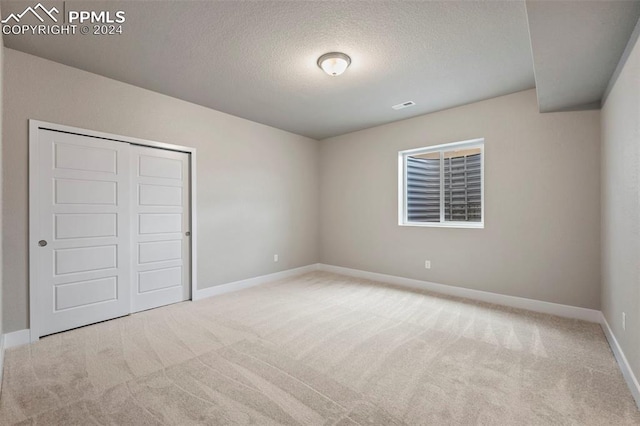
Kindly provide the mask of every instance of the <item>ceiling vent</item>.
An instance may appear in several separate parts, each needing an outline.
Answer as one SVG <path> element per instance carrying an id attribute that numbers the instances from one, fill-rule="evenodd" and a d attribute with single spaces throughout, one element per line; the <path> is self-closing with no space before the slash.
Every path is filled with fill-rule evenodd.
<path id="1" fill-rule="evenodd" d="M 392 109 L 397 110 L 398 110 L 413 106 L 415 105 L 415 102 L 411 101 L 406 101 L 408 102 L 405 102 L 392 106 Z"/>

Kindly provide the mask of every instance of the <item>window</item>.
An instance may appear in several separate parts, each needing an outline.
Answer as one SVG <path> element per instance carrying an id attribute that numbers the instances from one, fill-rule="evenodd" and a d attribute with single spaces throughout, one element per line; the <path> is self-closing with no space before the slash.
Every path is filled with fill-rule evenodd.
<path id="1" fill-rule="evenodd" d="M 399 224 L 411 226 L 434 226 L 476 228 L 484 228 L 484 138 L 467 141 L 403 151 L 399 152 Z"/>

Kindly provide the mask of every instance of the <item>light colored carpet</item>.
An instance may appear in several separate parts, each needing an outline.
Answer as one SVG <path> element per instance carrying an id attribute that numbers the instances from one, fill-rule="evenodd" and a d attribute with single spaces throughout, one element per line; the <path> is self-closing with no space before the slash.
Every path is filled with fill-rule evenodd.
<path id="1" fill-rule="evenodd" d="M 488 424 L 497 425 L 552 424 L 611 425 L 640 424 L 640 416 L 599 326 L 415 291 L 327 273 L 317 272 L 197 302 L 181 303 L 47 337 L 34 344 L 9 350 L 6 354 L 3 389 L 0 401 L 0 424 L 76 425 L 212 424 L 392 425 L 399 424 L 462 425 Z"/>

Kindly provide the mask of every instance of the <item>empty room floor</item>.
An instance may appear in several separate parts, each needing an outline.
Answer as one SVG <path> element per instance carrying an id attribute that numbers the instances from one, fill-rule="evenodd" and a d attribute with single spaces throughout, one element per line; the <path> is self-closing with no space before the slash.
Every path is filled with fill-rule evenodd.
<path id="1" fill-rule="evenodd" d="M 0 407 L 0 424 L 84 425 L 95 424 L 300 424 L 304 425 L 483 424 L 580 424 L 607 425 L 640 424 L 640 416 L 599 325 L 484 304 L 322 272 L 312 273 L 196 302 L 185 302 L 42 338 L 38 343 L 7 350 Z"/>

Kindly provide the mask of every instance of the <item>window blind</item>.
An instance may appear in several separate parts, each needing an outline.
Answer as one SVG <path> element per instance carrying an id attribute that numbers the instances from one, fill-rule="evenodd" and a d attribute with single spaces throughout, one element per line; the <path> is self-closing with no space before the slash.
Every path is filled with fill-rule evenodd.
<path id="1" fill-rule="evenodd" d="M 411 157 L 407 157 L 407 218 L 409 221 L 424 222 L 440 222 L 440 159 L 427 159 Z"/>
<path id="2" fill-rule="evenodd" d="M 469 155 L 445 158 L 443 162 L 444 185 L 444 221 L 477 222 L 482 221 L 481 214 L 481 153 Z M 440 159 L 428 159 L 408 156 L 406 159 L 407 218 L 409 222 L 440 222 L 440 170 L 441 164 Z"/>

